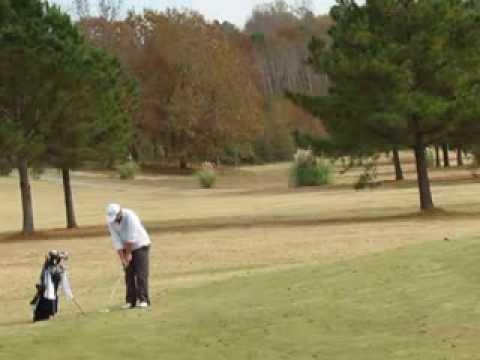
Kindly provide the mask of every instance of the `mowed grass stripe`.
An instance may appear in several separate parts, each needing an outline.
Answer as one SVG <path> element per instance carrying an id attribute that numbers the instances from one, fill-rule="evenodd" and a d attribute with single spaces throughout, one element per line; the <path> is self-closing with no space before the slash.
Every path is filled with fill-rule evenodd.
<path id="1" fill-rule="evenodd" d="M 40 325 L 21 327 L 15 336 L 1 336 L 0 341 L 0 358 L 59 359 L 114 359 L 130 357 L 148 359 L 395 359 L 478 359 L 480 352 L 478 337 L 480 330 L 480 272 L 479 268 L 480 244 L 478 239 L 468 240 L 439 241 L 416 245 L 328 265 L 310 265 L 299 268 L 271 273 L 256 273 L 199 287 L 169 291 L 157 298 L 151 312 L 113 312 L 106 314 L 90 314 L 84 318 L 66 318 Z"/>

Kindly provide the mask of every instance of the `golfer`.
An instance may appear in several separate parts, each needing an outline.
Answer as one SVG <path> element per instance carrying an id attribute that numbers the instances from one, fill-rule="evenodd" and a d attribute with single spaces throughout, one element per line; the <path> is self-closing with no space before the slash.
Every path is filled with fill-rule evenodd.
<path id="1" fill-rule="evenodd" d="M 148 289 L 149 263 L 149 254 L 151 242 L 149 237 L 138 216 L 131 210 L 122 208 L 117 204 L 110 204 L 107 208 L 107 221 L 114 248 L 117 252 L 121 262 L 125 270 L 126 292 L 126 303 L 122 308 L 147 308 L 150 304 Z"/>

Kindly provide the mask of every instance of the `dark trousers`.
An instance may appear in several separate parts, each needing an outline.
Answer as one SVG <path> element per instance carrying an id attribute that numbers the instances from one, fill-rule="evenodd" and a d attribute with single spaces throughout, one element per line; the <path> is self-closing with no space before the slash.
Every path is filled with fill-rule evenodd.
<path id="1" fill-rule="evenodd" d="M 150 247 L 146 246 L 133 251 L 132 254 L 132 260 L 125 272 L 126 290 L 126 302 L 135 305 L 137 301 L 150 303 L 148 288 L 149 266 L 149 253 Z"/>

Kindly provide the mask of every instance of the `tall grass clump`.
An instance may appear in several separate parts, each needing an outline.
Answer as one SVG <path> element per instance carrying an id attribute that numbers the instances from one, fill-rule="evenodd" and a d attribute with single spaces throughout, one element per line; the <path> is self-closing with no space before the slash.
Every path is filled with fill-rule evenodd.
<path id="1" fill-rule="evenodd" d="M 201 170 L 197 171 L 196 175 L 198 180 L 201 187 L 206 189 L 211 188 L 215 185 L 217 178 L 217 173 L 216 173 L 214 165 L 210 162 L 203 162 Z"/>
<path id="2" fill-rule="evenodd" d="M 378 180 L 377 163 L 375 159 L 374 161 L 368 163 L 364 166 L 364 170 L 354 185 L 354 190 L 361 190 L 371 188 L 375 188 L 381 186 L 382 182 Z"/>
<path id="3" fill-rule="evenodd" d="M 335 169 L 333 163 L 315 157 L 311 150 L 304 150 L 298 149 L 295 155 L 293 163 L 290 172 L 290 185 L 294 187 L 317 186 L 327 185 L 333 183 L 334 179 L 334 173 Z"/>
<path id="4" fill-rule="evenodd" d="M 40 166 L 29 168 L 32 179 L 39 181 L 37 180 L 40 180 L 45 173 L 45 169 L 44 168 Z"/>
<path id="5" fill-rule="evenodd" d="M 117 172 L 121 180 L 127 180 L 134 179 L 139 170 L 139 166 L 133 161 L 129 161 L 116 167 Z"/>
<path id="6" fill-rule="evenodd" d="M 480 147 L 476 145 L 472 147 L 471 152 L 472 161 L 469 165 L 470 168 L 472 173 L 472 176 L 476 178 L 479 177 L 480 165 Z"/>

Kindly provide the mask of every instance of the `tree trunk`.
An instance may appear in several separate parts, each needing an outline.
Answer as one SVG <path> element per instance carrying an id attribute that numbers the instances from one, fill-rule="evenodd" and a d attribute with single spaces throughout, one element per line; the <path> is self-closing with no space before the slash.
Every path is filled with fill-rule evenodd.
<path id="1" fill-rule="evenodd" d="M 130 147 L 130 153 L 132 157 L 133 160 L 138 163 L 140 159 L 139 150 L 138 152 L 137 145 L 133 144 Z"/>
<path id="2" fill-rule="evenodd" d="M 153 150 L 153 154 L 154 160 L 158 160 L 159 155 L 159 151 L 158 144 L 156 140 L 152 140 Z M 166 158 L 168 159 L 169 154 L 167 150 Z M 168 149 L 168 146 L 167 147 Z"/>
<path id="3" fill-rule="evenodd" d="M 416 134 L 416 143 L 414 148 L 416 163 L 417 175 L 417 179 L 419 191 L 420 201 L 420 206 L 421 210 L 429 210 L 434 208 L 434 206 L 431 193 L 427 162 L 425 150 L 425 146 L 423 142 L 423 138 L 421 134 Z"/>
<path id="4" fill-rule="evenodd" d="M 70 172 L 69 168 L 62 168 L 63 185 L 64 193 L 65 204 L 66 214 L 66 218 L 67 228 L 69 229 L 78 228 L 76 221 L 74 207 L 73 198 L 70 179 Z"/>
<path id="5" fill-rule="evenodd" d="M 19 174 L 21 197 L 22 204 L 23 222 L 23 226 L 22 230 L 24 234 L 33 234 L 34 230 L 33 209 L 32 202 L 31 190 L 28 171 L 28 167 L 26 162 L 21 162 L 18 168 Z"/>
<path id="6" fill-rule="evenodd" d="M 179 161 L 179 165 L 181 170 L 183 170 L 187 169 L 187 162 L 185 158 L 181 158 Z"/>
<path id="7" fill-rule="evenodd" d="M 457 150 L 457 165 L 458 167 L 462 167 L 464 165 L 463 158 L 463 153 L 461 147 L 458 147 Z"/>
<path id="8" fill-rule="evenodd" d="M 436 166 L 437 168 L 441 167 L 440 152 L 440 147 L 437 145 L 435 145 L 435 156 Z"/>
<path id="9" fill-rule="evenodd" d="M 239 152 L 237 148 L 235 148 L 234 153 L 234 166 L 237 167 L 239 166 L 240 162 L 239 156 Z"/>
<path id="10" fill-rule="evenodd" d="M 393 149 L 393 160 L 395 169 L 396 177 L 396 181 L 404 180 L 403 170 L 402 169 L 399 154 L 398 150 L 395 146 Z"/>
<path id="11" fill-rule="evenodd" d="M 448 146 L 447 144 L 443 144 L 442 146 L 443 156 L 444 167 L 450 167 L 448 148 Z"/>

